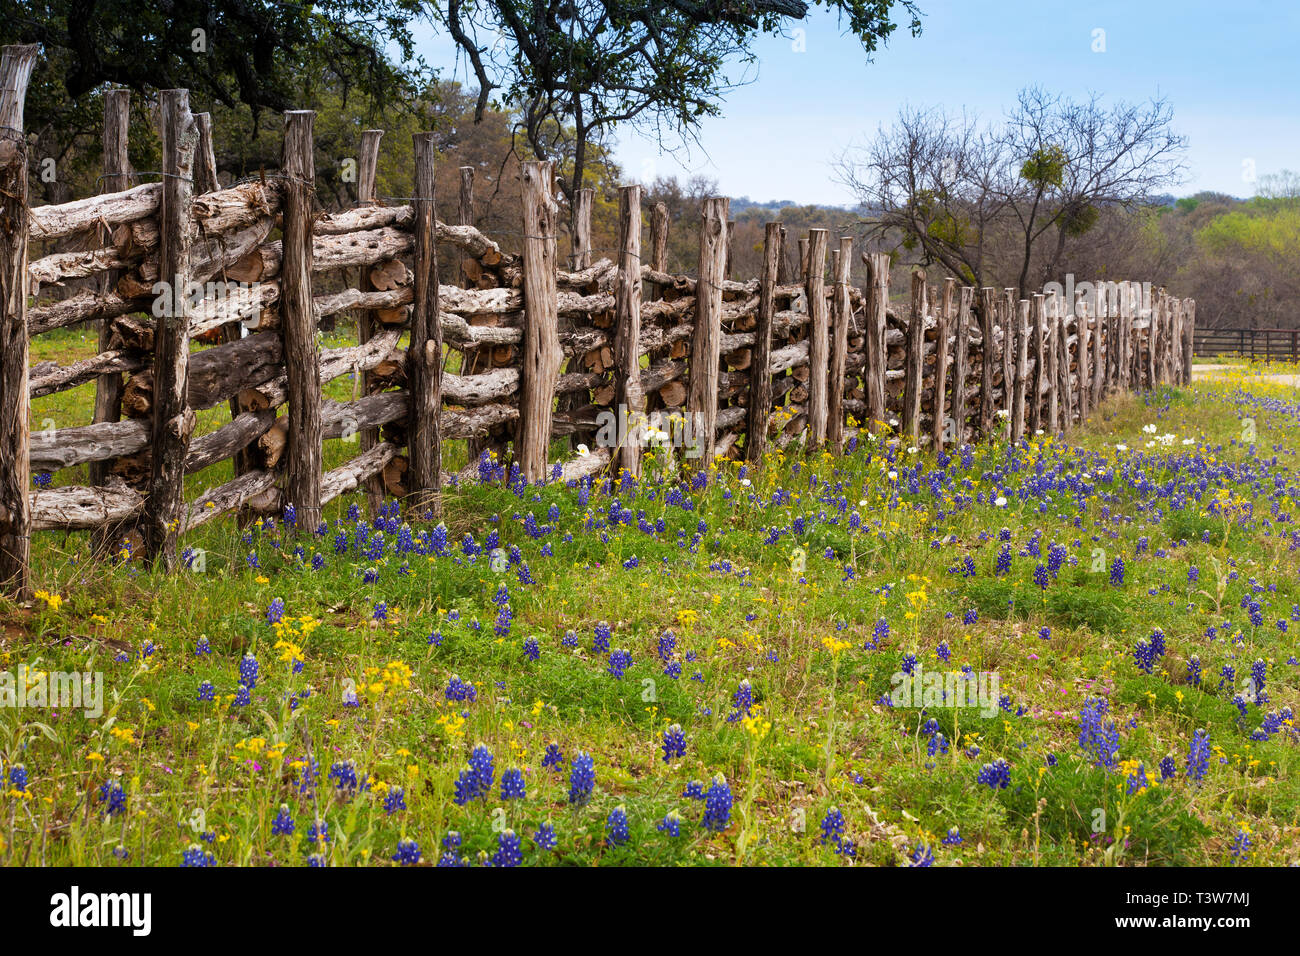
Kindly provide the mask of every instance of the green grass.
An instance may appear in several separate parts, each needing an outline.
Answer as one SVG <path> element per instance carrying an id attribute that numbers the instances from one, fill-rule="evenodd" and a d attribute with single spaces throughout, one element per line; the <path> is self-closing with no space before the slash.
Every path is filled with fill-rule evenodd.
<path id="1" fill-rule="evenodd" d="M 922 844 L 944 865 L 1173 865 L 1280 864 L 1300 861 L 1300 763 L 1292 731 L 1251 740 L 1268 710 L 1300 706 L 1295 630 L 1275 627 L 1300 600 L 1299 565 L 1286 533 L 1296 485 L 1297 416 L 1285 408 L 1243 407 L 1239 385 L 1264 398 L 1286 399 L 1287 390 L 1240 378 L 1106 403 L 1082 429 L 1012 456 L 996 442 L 948 465 L 953 482 L 935 499 L 925 481 L 896 495 L 888 471 L 935 467 L 932 453 L 882 463 L 879 443 L 844 456 L 781 454 L 742 477 L 734 464 L 720 464 L 700 491 L 681 475 L 689 511 L 667 497 L 680 475 L 652 456 L 646 494 L 622 487 L 580 503 L 578 488 L 468 487 L 446 497 L 447 556 L 387 553 L 335 555 L 332 538 L 298 537 L 268 523 L 241 532 L 217 520 L 184 542 L 206 552 L 205 572 L 167 575 L 137 562 L 93 563 L 84 535 L 40 535 L 34 542 L 35 585 L 58 599 L 6 607 L 0 666 L 104 672 L 105 714 L 0 707 L 3 766 L 26 765 L 30 792 L 0 795 L 0 859 L 11 864 L 176 864 L 195 842 L 222 864 L 303 864 L 314 851 L 336 865 L 389 863 L 400 838 L 414 838 L 432 863 L 447 829 L 459 831 L 470 863 L 495 852 L 505 826 L 520 833 L 526 864 L 848 864 L 820 839 L 820 822 L 833 805 L 842 811 L 860 864 L 905 864 Z M 910 654 L 928 671 L 995 672 L 1010 711 L 883 705 Z M 525 770 L 527 799 L 453 802 L 455 781 L 478 743 L 495 755 L 495 772 Z M 1097 768 L 1077 747 L 1080 707 L 1105 693 L 1120 740 L 1116 770 Z M 528 564 L 533 584 L 462 555 L 460 539 L 494 532 Z M 570 807 L 568 774 L 541 766 L 552 742 L 571 760 L 581 750 L 593 756 L 597 783 L 590 804 Z M 1235 665 L 1238 685 L 1256 658 L 1267 661 L 1269 705 L 1249 704 L 1245 719 L 1218 684 L 1222 665 Z M 735 802 L 722 832 L 701 828 L 702 803 L 681 796 L 690 781 L 708 785 L 722 774 Z M 1214 750 L 1204 781 L 1186 779 L 1185 758 L 1197 728 L 1208 730 Z M 619 680 L 592 642 L 599 621 L 634 661 Z M 1136 667 L 1132 647 L 1160 627 L 1169 649 L 1148 675 Z M 370 789 L 349 795 L 325 777 L 332 764 L 350 759 Z M 261 662 L 250 706 L 234 706 L 243 655 Z M 85 414 L 85 397 L 66 394 L 34 409 L 33 417 Z M 1032 575 L 1055 541 L 1070 554 L 1045 590 Z M 995 790 L 976 782 L 982 766 L 998 757 L 1010 763 L 1011 786 Z M 98 789 L 109 780 L 124 787 L 128 811 L 105 816 Z M 659 746 L 668 724 L 684 728 L 687 754 L 665 762 Z M 604 822 L 621 805 L 629 818 L 630 842 L 609 846 Z M 728 720 L 740 681 L 749 680 L 756 705 L 750 720 Z M 443 692 L 453 674 L 476 685 L 475 703 L 448 702 Z M 681 677 L 665 675 L 657 642 L 671 628 Z M 513 615 L 507 636 L 497 636 L 495 595 L 504 583 Z M 1009 575 L 994 572 L 1004 526 L 1016 555 Z M 555 825 L 558 848 L 543 852 L 530 839 L 543 821 Z M 265 612 L 280 597 L 294 632 L 276 633 Z M 320 764 L 314 797 L 298 787 L 308 753 Z M 293 836 L 273 835 L 272 822 L 283 803 L 297 822 Z M 306 838 L 314 818 L 327 821 L 332 842 L 320 848 Z M 1138 761 L 1155 785 L 1133 795 L 1126 784 Z M 945 736 L 947 753 L 928 754 L 927 719 Z M 1243 828 L 1251 832 L 1251 854 L 1235 862 L 1232 845 Z M 656 828 L 671 810 L 683 816 L 679 839 Z M 1240 601 L 1254 593 L 1265 621 L 1254 627 Z M 406 809 L 386 814 L 384 796 L 401 786 Z M 332 522 L 361 499 L 354 494 L 326 509 Z M 1187 660 L 1201 658 L 1202 685 L 1187 682 Z M 535 540 L 523 528 L 529 513 L 550 532 Z M 1242 441 L 1242 416 L 1255 418 L 1256 443 Z M 1173 757 L 1179 773 L 1160 782 L 1161 758 Z M 633 521 L 608 524 L 615 498 Z M 1025 490 L 998 508 L 993 489 Z M 1110 582 L 1114 557 L 1125 560 L 1123 584 Z M 1019 555 L 1041 530 L 1041 557 Z M 198 701 L 202 681 L 214 684 L 216 702 Z M 1221 488 L 1229 511 L 1206 516 Z M 305 664 L 293 674 L 281 638 Z M 527 637 L 537 637 L 540 659 L 525 657 Z M 340 379 L 329 394 L 346 399 L 352 384 Z M 407 515 L 416 536 L 435 525 Z M 1087 470 L 1090 491 L 1068 490 Z M 1180 508 L 1159 490 L 1181 487 Z M 69 332 L 60 361 L 80 346 Z M 955 826 L 962 844 L 939 842 Z M 327 467 L 353 452 L 330 450 Z"/>

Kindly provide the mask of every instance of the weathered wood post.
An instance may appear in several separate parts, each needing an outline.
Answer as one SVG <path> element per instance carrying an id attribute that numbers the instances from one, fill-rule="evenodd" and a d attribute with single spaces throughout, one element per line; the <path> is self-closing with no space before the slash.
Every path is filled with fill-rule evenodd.
<path id="1" fill-rule="evenodd" d="M 1034 371 L 1032 389 L 1032 400 L 1029 406 L 1029 428 L 1036 436 L 1044 427 L 1043 405 L 1044 401 L 1044 388 L 1048 374 L 1047 367 L 1045 338 L 1046 328 L 1046 318 L 1045 297 L 1040 293 L 1034 293 L 1031 299 L 1031 309 L 1032 323 L 1030 332 L 1034 348 Z"/>
<path id="2" fill-rule="evenodd" d="M 0 223 L 4 223 L 0 233 L 0 587 L 20 601 L 30 599 L 29 558 L 31 533 L 27 300 L 27 248 L 30 212 L 27 205 L 28 157 L 23 127 L 25 97 L 39 49 L 37 45 L 6 45 L 0 58 Z"/>
<path id="3" fill-rule="evenodd" d="M 214 143 L 212 133 L 211 115 L 207 112 L 194 114 L 198 130 L 198 141 L 196 155 L 193 195 L 202 195 L 220 188 L 217 173 Z"/>
<path id="4" fill-rule="evenodd" d="M 1028 358 L 1030 301 L 1026 299 L 1019 299 L 1014 313 L 1016 317 L 1016 366 L 1011 415 L 1011 441 L 1016 444 L 1024 438 L 1026 392 L 1028 384 Z"/>
<path id="5" fill-rule="evenodd" d="M 1058 387 L 1058 395 L 1060 406 L 1060 421 L 1063 432 L 1074 425 L 1075 399 L 1072 387 L 1068 321 L 1069 316 L 1065 314 L 1069 306 L 1061 296 L 1054 299 L 1059 307 L 1057 318 L 1058 370 L 1060 377 Z"/>
<path id="6" fill-rule="evenodd" d="M 1146 365 L 1146 385 L 1148 389 L 1154 389 L 1158 383 L 1158 362 L 1160 339 L 1162 334 L 1161 325 L 1161 315 L 1163 304 L 1163 290 L 1157 290 L 1151 298 L 1150 307 L 1148 311 Z"/>
<path id="7" fill-rule="evenodd" d="M 558 337 L 557 294 L 555 273 L 557 246 L 555 230 L 557 208 L 552 189 L 552 170 L 550 162 L 530 161 L 521 164 L 521 183 L 523 214 L 523 282 L 525 313 L 516 454 L 525 480 L 535 482 L 545 477 L 551 433 L 556 382 L 564 356 Z"/>
<path id="8" fill-rule="evenodd" d="M 781 225 L 779 231 L 780 252 L 779 257 L 776 279 L 777 284 L 789 284 L 791 281 L 787 242 L 787 231 L 785 226 Z"/>
<path id="9" fill-rule="evenodd" d="M 193 171 L 199 131 L 189 107 L 188 90 L 165 90 L 160 95 L 163 182 L 159 218 L 159 281 L 155 285 L 154 384 L 151 431 L 151 479 L 145 504 L 144 533 L 146 554 L 171 571 L 177 563 L 176 545 L 184 508 L 184 464 L 195 419 L 187 404 L 189 344 L 188 286 L 191 278 L 190 249 L 193 230 L 191 207 Z"/>
<path id="10" fill-rule="evenodd" d="M 103 136 L 103 173 L 101 191 L 105 193 L 119 192 L 129 188 L 128 136 L 130 95 L 129 90 L 110 90 L 103 94 L 104 121 Z M 121 417 L 121 403 L 124 384 L 121 372 L 100 375 L 97 380 L 93 422 L 118 422 Z M 90 483 L 97 486 L 104 484 L 112 461 L 92 461 L 88 467 Z M 99 322 L 98 346 L 100 354 L 109 350 L 112 336 L 112 322 L 106 319 Z M 113 291 L 121 275 L 121 270 L 112 270 L 102 274 L 97 289 L 100 295 Z M 111 232 L 101 226 L 100 246 L 111 246 Z M 97 548 L 109 544 L 104 534 L 95 534 Z"/>
<path id="11" fill-rule="evenodd" d="M 1077 405 L 1080 422 L 1085 421 L 1090 412 L 1091 367 L 1090 362 L 1091 346 L 1087 303 L 1085 293 L 1076 289 L 1074 307 L 1076 331 L 1077 396 Z"/>
<path id="12" fill-rule="evenodd" d="M 807 282 L 809 274 L 808 262 L 809 250 L 810 246 L 808 237 L 803 237 L 798 240 L 799 257 L 800 264 L 799 277 L 799 281 L 802 285 Z"/>
<path id="13" fill-rule="evenodd" d="M 849 327 L 852 322 L 852 308 L 850 296 L 850 282 L 852 243 L 852 237 L 841 237 L 835 265 L 833 293 L 835 306 L 833 327 L 831 332 L 828 398 L 827 440 L 837 452 L 843 447 L 845 427 L 844 396 L 848 349 Z"/>
<path id="14" fill-rule="evenodd" d="M 313 144 L 314 111 L 286 111 L 283 148 L 286 182 L 283 224 L 283 253 L 281 273 L 281 310 L 283 343 L 288 385 L 288 419 L 286 503 L 294 508 L 296 527 L 312 534 L 321 523 L 322 428 L 321 415 L 321 389 L 317 324 L 312 298 L 312 256 L 315 190 Z"/>
<path id="15" fill-rule="evenodd" d="M 1133 317 L 1132 284 L 1126 280 L 1119 283 L 1120 331 L 1118 342 L 1120 348 L 1119 361 L 1119 384 L 1123 390 L 1128 391 L 1133 385 Z"/>
<path id="16" fill-rule="evenodd" d="M 807 269 L 805 286 L 809 313 L 809 358 L 808 403 L 809 449 L 819 449 L 825 441 L 827 435 L 828 397 L 829 329 L 824 277 L 828 234 L 826 229 L 813 229 L 809 231 Z"/>
<path id="17" fill-rule="evenodd" d="M 902 412 L 900 419 L 900 431 L 919 443 L 921 431 L 920 422 L 922 379 L 924 367 L 924 333 L 926 306 L 926 278 L 924 270 L 919 267 L 913 270 L 911 281 L 911 306 L 905 342 L 905 373 Z"/>
<path id="18" fill-rule="evenodd" d="M 887 253 L 873 253 L 864 255 L 868 273 L 868 286 L 866 292 L 864 359 L 864 381 L 867 403 L 868 431 L 876 432 L 876 423 L 886 421 L 885 388 L 885 376 L 887 360 L 885 337 L 889 299 L 890 261 Z"/>
<path id="19" fill-rule="evenodd" d="M 1016 331 L 1014 327 L 1016 315 L 1016 290 L 1012 288 L 1004 288 L 998 314 L 1002 331 L 1001 352 L 1001 366 L 1003 374 L 1002 401 L 1002 410 L 1005 411 L 1009 430 L 1013 402 L 1014 386 L 1016 375 L 1014 364 L 1016 345 Z"/>
<path id="20" fill-rule="evenodd" d="M 594 200 L 594 188 L 584 188 L 576 191 L 573 205 L 571 270 L 576 271 L 587 269 L 591 264 L 591 223 Z"/>
<path id="21" fill-rule="evenodd" d="M 747 436 L 746 441 L 746 460 L 755 464 L 761 462 L 766 449 L 768 427 L 773 405 L 771 361 L 772 326 L 775 309 L 775 291 L 782 262 L 784 228 L 774 221 L 765 225 L 763 270 L 760 280 L 760 291 L 755 330 L 755 344 L 751 362 Z"/>
<path id="22" fill-rule="evenodd" d="M 975 291 L 973 287 L 961 286 L 954 347 L 951 407 L 951 415 L 953 422 L 953 443 L 959 446 L 965 442 L 970 409 L 968 398 L 968 382 L 970 375 L 970 337 L 971 315 Z"/>
<path id="23" fill-rule="evenodd" d="M 457 224 L 463 226 L 473 226 L 475 222 L 473 209 L 475 173 L 474 166 L 463 166 L 458 168 L 459 182 L 457 213 Z M 467 287 L 471 284 L 465 268 L 466 257 L 462 255 L 459 259 L 457 274 L 459 286 Z"/>
<path id="24" fill-rule="evenodd" d="M 1102 405 L 1100 400 L 1106 396 L 1105 316 L 1106 302 L 1105 284 L 1097 282 L 1093 299 L 1097 303 L 1096 318 L 1092 324 L 1092 408 Z"/>
<path id="25" fill-rule="evenodd" d="M 443 341 L 439 317 L 439 281 L 436 240 L 435 197 L 435 160 L 437 149 L 434 132 L 421 132 L 413 135 L 415 165 L 413 203 L 414 222 L 413 293 L 410 340 L 407 355 L 410 414 L 408 433 L 410 489 L 415 507 L 441 512 L 441 433 L 440 426 Z"/>
<path id="26" fill-rule="evenodd" d="M 949 359 L 949 335 L 955 318 L 954 313 L 957 283 L 955 278 L 949 277 L 944 280 L 941 304 L 936 311 L 936 358 L 933 379 L 931 437 L 936 451 L 944 449 L 946 426 L 945 418 L 946 404 L 946 393 Z"/>
<path id="27" fill-rule="evenodd" d="M 641 332 L 641 186 L 629 185 L 619 189 L 619 259 L 615 290 L 615 402 L 618 419 L 626 419 L 627 425 L 618 461 L 624 473 L 635 480 L 641 476 L 641 447 L 645 426 L 646 401 L 640 382 L 641 368 L 640 336 Z"/>
<path id="28" fill-rule="evenodd" d="M 1058 293 L 1054 291 L 1046 299 L 1047 339 L 1046 343 L 1048 391 L 1047 400 L 1047 431 L 1054 436 L 1061 433 L 1061 421 L 1059 395 L 1059 358 L 1060 318 Z"/>
<path id="29" fill-rule="evenodd" d="M 377 173 L 380 145 L 384 130 L 363 130 L 358 159 L 357 200 L 361 205 L 378 202 L 377 185 Z M 369 342 L 381 325 L 376 311 L 362 309 L 357 315 L 358 340 L 361 345 Z M 365 480 L 367 502 L 371 512 L 376 512 L 382 501 L 385 492 L 382 474 L 373 474 Z M 380 442 L 380 431 L 376 428 L 360 429 L 358 437 L 361 452 L 366 453 Z M 376 291 L 370 275 L 370 268 L 362 266 L 357 287 L 362 292 Z M 363 371 L 359 384 L 364 395 L 369 394 L 374 380 L 373 371 Z"/>
<path id="30" fill-rule="evenodd" d="M 1184 323 L 1183 327 L 1184 343 L 1182 355 L 1182 385 L 1191 386 L 1193 377 L 1193 365 L 1195 318 L 1196 304 L 1194 299 L 1184 299 Z"/>
<path id="31" fill-rule="evenodd" d="M 997 355 L 997 348 L 994 337 L 995 311 L 995 289 L 983 286 L 980 290 L 980 303 L 979 307 L 982 343 L 979 434 L 981 438 L 985 438 L 991 434 L 995 413 L 995 404 L 993 396 L 993 370 Z"/>

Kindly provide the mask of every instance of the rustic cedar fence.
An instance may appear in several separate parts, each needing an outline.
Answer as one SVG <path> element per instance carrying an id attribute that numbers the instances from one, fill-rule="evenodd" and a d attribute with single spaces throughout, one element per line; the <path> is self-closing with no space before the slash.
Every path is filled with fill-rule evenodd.
<path id="1" fill-rule="evenodd" d="M 864 252 L 868 281 L 861 290 L 850 282 L 853 242 L 815 229 L 799 241 L 799 276 L 786 275 L 785 228 L 767 224 L 761 277 L 730 280 L 728 200 L 703 202 L 696 277 L 666 272 L 668 216 L 662 205 L 648 211 L 649 245 L 642 244 L 641 188 L 621 187 L 618 260 L 591 261 L 589 220 L 579 215 L 570 270 L 558 269 L 555 190 L 549 162 L 522 165 L 523 253 L 510 255 L 472 225 L 473 170 L 463 167 L 457 225 L 436 222 L 433 205 L 434 155 L 431 134 L 416 134 L 413 198 L 401 205 L 378 202 L 374 190 L 381 131 L 362 134 L 356 206 L 322 216 L 313 212 L 312 113 L 286 113 L 282 173 L 222 189 L 218 187 L 208 117 L 190 113 L 186 91 L 162 92 L 163 182 L 127 187 L 124 92 L 105 100 L 104 194 L 64 204 L 29 209 L 21 107 L 37 48 L 6 47 L 0 69 L 0 292 L 0 576 L 11 593 L 28 593 L 29 535 L 34 530 L 90 530 L 109 544 L 136 528 L 147 555 L 175 565 L 179 536 L 231 511 L 279 513 L 292 506 L 298 528 L 316 528 L 324 504 L 353 489 L 394 495 L 436 513 L 443 487 L 476 474 L 480 453 L 513 458 L 526 480 L 576 480 L 616 467 L 639 476 L 642 445 L 633 437 L 557 464 L 547 462 L 553 436 L 591 439 L 605 410 L 690 416 L 708 453 L 761 461 L 770 447 L 839 448 L 856 425 L 898 421 L 897 431 L 941 448 L 1002 429 L 1014 441 L 1030 431 L 1061 432 L 1113 391 L 1190 380 L 1194 304 L 1127 282 L 1099 284 L 1092 315 L 1082 291 L 1071 304 L 1054 291 L 1017 300 L 1014 290 L 962 288 L 953 278 L 934 289 L 914 270 L 908 307 L 891 307 L 889 256 Z M 73 364 L 28 366 L 28 337 L 89 321 L 99 325 L 99 354 Z M 29 435 L 30 400 L 95 382 L 94 422 Z M 347 312 L 357 315 L 358 345 L 321 349 L 316 335 L 321 319 Z M 236 477 L 185 502 L 183 478 L 231 458 Z M 31 475 L 88 464 L 91 484 L 31 490 Z M 337 469 L 322 471 L 322 441 L 358 434 L 360 453 Z M 28 309 L 40 287 L 97 277 L 96 288 Z M 442 445 L 451 439 L 469 442 L 470 463 L 460 476 L 442 472 Z M 364 388 L 347 403 L 322 400 L 322 383 L 347 375 Z M 228 404 L 231 420 L 205 435 L 194 435 L 195 412 Z M 28 239 L 45 244 L 74 238 L 82 252 L 51 252 L 28 262 Z M 438 252 L 457 257 L 460 285 L 438 283 Z M 222 344 L 191 352 L 191 339 L 216 333 Z M 327 294 L 322 285 L 359 272 L 359 281 Z M 451 351 L 461 354 L 459 374 L 444 367 Z"/>

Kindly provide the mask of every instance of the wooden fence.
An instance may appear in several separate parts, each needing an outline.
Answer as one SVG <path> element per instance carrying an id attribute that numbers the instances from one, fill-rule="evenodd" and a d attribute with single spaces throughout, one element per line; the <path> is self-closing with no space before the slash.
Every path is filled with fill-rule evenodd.
<path id="1" fill-rule="evenodd" d="M 1204 357 L 1232 356 L 1255 361 L 1300 361 L 1300 329 L 1214 328 L 1197 328 L 1195 332 L 1193 351 L 1195 356 Z"/>
<path id="2" fill-rule="evenodd" d="M 853 241 L 814 228 L 800 243 L 800 276 L 784 275 L 784 227 L 766 225 L 762 276 L 741 282 L 728 278 L 728 200 L 704 201 L 696 276 L 666 273 L 668 216 L 662 205 L 648 211 L 649 243 L 642 243 L 641 187 L 622 186 L 616 259 L 591 262 L 589 228 L 579 217 L 572 272 L 558 268 L 555 189 L 549 162 L 523 164 L 522 253 L 510 255 L 471 224 L 472 173 L 464 176 L 458 225 L 435 221 L 433 138 L 416 134 L 412 198 L 400 205 L 376 201 L 379 130 L 362 134 L 357 205 L 328 215 L 313 212 L 312 113 L 287 112 L 280 173 L 218 189 L 207 116 L 191 114 L 185 90 L 161 93 L 162 182 L 128 187 L 125 142 L 126 93 L 107 95 L 104 194 L 55 206 L 29 208 L 22 103 L 36 48 L 6 46 L 0 71 L 0 265 L 3 366 L 0 370 L 0 577 L 12 594 L 27 594 L 30 532 L 88 529 L 107 543 L 136 528 L 147 556 L 175 565 L 178 537 L 230 511 L 292 514 L 298 529 L 316 529 L 324 504 L 354 488 L 398 496 L 436 514 L 443 487 L 476 474 L 481 454 L 513 462 L 527 481 L 575 480 L 613 468 L 640 475 L 639 415 L 681 415 L 692 423 L 707 456 L 727 454 L 758 463 L 772 446 L 838 450 L 859 424 L 878 432 L 889 421 L 919 444 L 946 447 L 1000 430 L 1017 441 L 1028 431 L 1061 432 L 1115 390 L 1189 381 L 1195 304 L 1128 282 L 1100 284 L 1091 311 L 1081 290 L 1070 304 L 1056 290 L 1017 300 L 1014 290 L 972 289 L 950 278 L 934 289 L 914 270 L 907 305 L 892 305 L 889 256 L 863 252 L 869 280 L 861 290 L 850 283 Z M 29 435 L 30 400 L 94 382 L 97 394 L 93 422 Z M 99 327 L 99 353 L 80 362 L 28 366 L 28 337 L 86 322 Z M 321 319 L 347 312 L 357 315 L 357 345 L 322 349 L 317 333 Z M 236 477 L 185 501 L 183 478 L 231 458 Z M 358 433 L 359 455 L 324 472 L 322 441 Z M 89 484 L 31 489 L 31 476 L 89 464 Z M 599 443 L 602 414 L 622 407 L 632 419 L 632 436 Z M 321 384 L 349 374 L 365 387 L 348 403 L 323 400 Z M 471 462 L 460 476 L 443 474 L 443 443 L 468 441 Z M 28 308 L 28 298 L 48 286 L 93 279 L 96 287 Z M 549 463 L 552 438 L 566 435 L 598 445 L 587 454 Z M 228 405 L 231 419 L 207 434 L 194 435 L 195 412 Z M 28 257 L 27 244 L 71 240 L 82 250 Z M 460 285 L 438 283 L 439 254 L 459 260 Z M 221 344 L 192 352 L 193 338 L 216 334 Z M 360 274 L 340 291 L 323 292 L 324 284 Z"/>

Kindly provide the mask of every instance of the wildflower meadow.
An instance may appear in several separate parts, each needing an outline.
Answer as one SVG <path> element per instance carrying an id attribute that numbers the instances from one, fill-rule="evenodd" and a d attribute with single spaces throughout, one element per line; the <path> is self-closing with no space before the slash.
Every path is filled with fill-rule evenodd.
<path id="1" fill-rule="evenodd" d="M 333 502 L 320 528 L 299 527 L 292 513 L 247 524 L 214 522 L 186 540 L 187 572 L 164 576 L 123 548 L 112 561 L 93 560 L 82 536 L 47 537 L 34 549 L 35 602 L 5 605 L 0 660 L 0 862 L 15 865 L 239 867 L 664 865 L 965 866 L 1276 866 L 1300 863 L 1300 669 L 1296 635 L 1300 625 L 1300 405 L 1291 386 L 1228 368 L 1191 386 L 1111 399 L 1065 436 L 962 445 L 936 455 L 881 422 L 855 431 L 841 454 L 792 446 L 754 467 L 647 451 L 644 475 L 532 483 L 485 456 L 474 480 L 447 491 L 438 519 L 389 500 L 373 513 L 360 493 Z"/>

